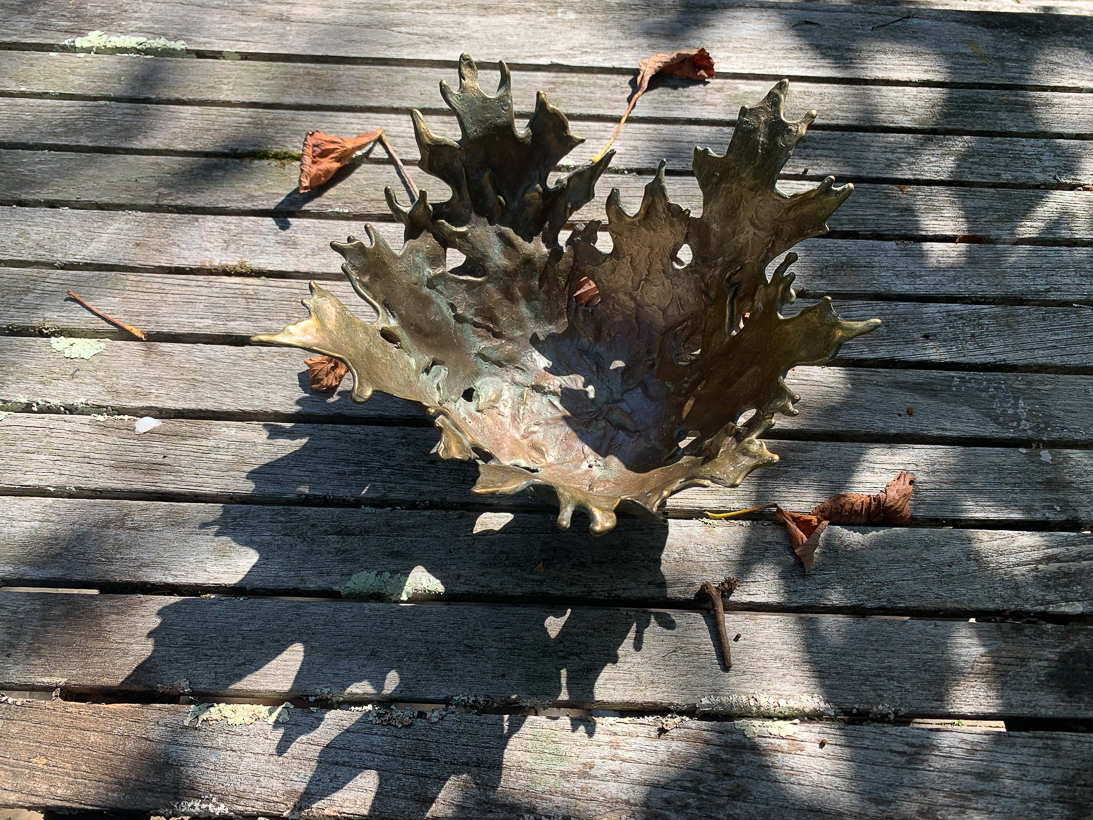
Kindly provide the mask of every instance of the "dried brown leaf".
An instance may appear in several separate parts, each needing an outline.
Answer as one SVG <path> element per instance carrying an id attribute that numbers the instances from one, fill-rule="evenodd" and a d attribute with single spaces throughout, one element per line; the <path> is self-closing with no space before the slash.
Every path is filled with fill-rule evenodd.
<path id="1" fill-rule="evenodd" d="M 812 515 L 835 524 L 854 525 L 869 524 L 884 521 L 894 524 L 905 524 L 911 520 L 910 502 L 915 480 L 902 470 L 880 493 L 873 495 L 854 493 L 835 495 L 811 510 Z"/>
<path id="2" fill-rule="evenodd" d="M 671 54 L 658 53 L 639 62 L 638 94 L 644 93 L 651 79 L 659 73 L 699 81 L 710 79 L 715 76 L 714 63 L 708 52 L 703 48 L 677 51 Z"/>
<path id="3" fill-rule="evenodd" d="M 635 90 L 618 125 L 604 148 L 592 160 L 593 164 L 606 154 L 638 100 L 646 91 L 653 77 L 659 74 L 679 77 L 696 81 L 704 81 L 715 77 L 714 63 L 708 52 L 703 48 L 676 51 L 672 54 L 658 53 L 639 62 L 639 72 Z"/>
<path id="4" fill-rule="evenodd" d="M 789 512 L 776 505 L 776 516 L 785 523 L 790 542 L 796 555 L 806 570 L 812 569 L 814 562 L 814 555 L 819 544 L 820 537 L 828 525 L 828 522 L 815 515 L 808 515 Z"/>
<path id="5" fill-rule="evenodd" d="M 320 355 L 305 360 L 308 370 L 309 387 L 313 392 L 324 393 L 330 393 L 336 390 L 348 371 L 347 366 L 341 361 L 333 357 Z"/>
<path id="6" fill-rule="evenodd" d="M 367 148 L 381 138 L 383 132 L 382 128 L 350 138 L 343 138 L 326 134 L 320 131 L 311 131 L 307 133 L 303 146 L 298 191 L 303 194 L 320 186 L 326 182 L 357 153 Z"/>

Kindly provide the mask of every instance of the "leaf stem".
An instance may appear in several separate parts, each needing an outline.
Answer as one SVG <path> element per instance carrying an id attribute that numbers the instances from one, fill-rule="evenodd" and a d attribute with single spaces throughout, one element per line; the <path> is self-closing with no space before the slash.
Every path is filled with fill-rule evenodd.
<path id="1" fill-rule="evenodd" d="M 390 158 L 395 164 L 398 172 L 401 178 L 408 189 L 414 201 L 418 199 L 419 193 L 417 188 L 410 177 L 405 167 L 388 140 L 386 134 L 381 131 L 379 138 L 385 150 Z"/>

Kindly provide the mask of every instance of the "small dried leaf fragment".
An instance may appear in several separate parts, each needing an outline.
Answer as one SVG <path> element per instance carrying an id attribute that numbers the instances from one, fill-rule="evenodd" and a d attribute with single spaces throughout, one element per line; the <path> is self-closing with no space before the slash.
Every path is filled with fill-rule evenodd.
<path id="1" fill-rule="evenodd" d="M 714 63 L 708 52 L 702 48 L 677 51 L 671 54 L 657 53 L 648 58 L 639 61 L 639 71 L 635 90 L 630 99 L 626 110 L 607 144 L 592 160 L 593 164 L 606 154 L 638 100 L 647 89 L 653 77 L 659 74 L 679 77 L 696 81 L 704 81 L 715 77 Z"/>
<path id="2" fill-rule="evenodd" d="M 980 235 L 969 234 L 965 235 L 957 236 L 956 243 L 959 244 L 988 244 L 988 239 Z"/>
<path id="3" fill-rule="evenodd" d="M 308 370 L 309 387 L 313 392 L 324 393 L 331 393 L 336 390 L 348 371 L 347 366 L 340 360 L 330 356 L 320 355 L 305 360 Z"/>
<path id="4" fill-rule="evenodd" d="M 785 511 L 781 507 L 776 505 L 776 516 L 786 524 L 787 532 L 794 552 L 806 570 L 812 569 L 814 562 L 814 555 L 819 544 L 820 537 L 828 525 L 827 521 L 815 515 L 799 514 Z"/>
<path id="5" fill-rule="evenodd" d="M 860 525 L 884 521 L 894 524 L 905 524 L 911 520 L 910 503 L 915 479 L 911 478 L 906 471 L 901 471 L 880 493 L 873 495 L 854 493 L 835 495 L 811 510 L 811 515 L 836 524 L 851 525 Z"/>
<path id="6" fill-rule="evenodd" d="M 326 182 L 357 153 L 369 147 L 382 137 L 383 129 L 377 129 L 348 139 L 326 134 L 320 131 L 311 131 L 307 133 L 303 146 L 298 191 L 305 194 Z"/>
<path id="7" fill-rule="evenodd" d="M 594 281 L 588 277 L 583 277 L 579 282 L 574 294 L 574 300 L 577 305 L 581 307 L 593 307 L 600 303 L 601 299 L 598 288 Z"/>

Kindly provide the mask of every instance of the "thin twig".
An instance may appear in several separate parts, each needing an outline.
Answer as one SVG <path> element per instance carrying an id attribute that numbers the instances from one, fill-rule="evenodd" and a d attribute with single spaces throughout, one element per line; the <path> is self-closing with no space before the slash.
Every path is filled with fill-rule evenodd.
<path id="1" fill-rule="evenodd" d="M 99 317 L 132 334 L 142 340 L 147 340 L 147 333 L 139 329 L 126 324 L 94 307 L 70 290 L 66 294 L 91 312 Z"/>
<path id="2" fill-rule="evenodd" d="M 871 27 L 871 30 L 876 30 L 911 18 L 913 15 L 906 15 L 902 17 L 880 24 L 875 25 Z"/>
<path id="3" fill-rule="evenodd" d="M 761 506 L 745 509 L 722 513 L 716 513 L 706 512 L 707 518 L 715 520 L 721 520 L 748 513 L 759 511 L 777 506 L 776 504 L 769 504 Z"/>
<path id="4" fill-rule="evenodd" d="M 725 622 L 723 601 L 721 596 L 731 594 L 736 588 L 738 583 L 736 578 L 727 578 L 717 585 L 706 582 L 701 583 L 698 593 L 708 596 L 716 623 L 723 664 L 726 671 L 732 669 L 731 647 Z"/>
<path id="5" fill-rule="evenodd" d="M 417 188 L 408 174 L 407 170 L 389 142 L 385 133 L 381 133 L 379 138 L 385 150 L 390 158 L 395 164 L 399 174 L 410 193 L 414 202 L 419 198 L 419 193 Z"/>

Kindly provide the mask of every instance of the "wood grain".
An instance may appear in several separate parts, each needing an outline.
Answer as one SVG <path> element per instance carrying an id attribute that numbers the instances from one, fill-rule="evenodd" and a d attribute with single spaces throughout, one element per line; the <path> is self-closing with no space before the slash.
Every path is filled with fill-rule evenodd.
<path id="1" fill-rule="evenodd" d="M 310 130 L 349 135 L 382 126 L 404 161 L 417 162 L 418 156 L 410 119 L 406 114 L 317 111 L 275 111 L 247 108 L 10 98 L 0 110 L 0 145 L 6 148 L 88 148 L 150 152 L 184 152 L 223 156 L 272 151 L 300 151 L 304 134 Z M 785 175 L 835 176 L 860 181 L 928 182 L 951 181 L 1026 187 L 1088 184 L 1093 144 L 1089 140 L 985 137 L 842 131 L 815 131 L 802 141 L 784 167 Z M 690 171 L 695 146 L 709 147 L 723 154 L 733 131 L 728 125 L 681 124 L 666 128 L 660 124 L 636 122 L 624 128 L 615 144 L 614 170 L 652 170 L 663 157 L 672 171 Z M 607 141 L 615 126 L 609 122 L 582 122 L 576 132 L 587 141 L 566 158 L 567 166 L 581 166 L 594 156 Z M 458 139 L 458 126 L 453 115 L 433 114 L 427 119 L 435 133 Z"/>
<path id="2" fill-rule="evenodd" d="M 260 215 L 277 219 L 280 227 L 290 227 L 295 216 L 320 216 L 338 220 L 391 219 L 382 190 L 399 184 L 390 165 L 367 162 L 340 176 L 334 184 L 315 194 L 297 195 L 298 164 L 248 160 L 42 151 L 0 150 L 5 173 L 0 179 L 0 201 L 27 206 L 98 208 L 188 212 L 224 215 Z M 840 235 L 949 239 L 971 233 L 1001 244 L 1025 242 L 1072 244 L 1093 242 L 1093 192 L 1081 191 L 971 188 L 918 185 L 879 185 L 857 184 L 853 195 L 829 220 L 829 227 Z M 609 173 L 600 183 L 601 195 L 617 187 L 627 210 L 637 211 L 648 176 Z M 700 215 L 703 199 L 692 177 L 669 177 L 667 187 L 672 200 Z M 578 220 L 604 219 L 604 195 L 577 213 Z M 778 187 L 788 195 L 815 184 L 790 179 Z M 328 225 L 330 232 L 347 230 L 344 225 Z M 844 256 L 854 256 L 853 248 L 844 251 Z"/>
<path id="3" fill-rule="evenodd" d="M 1089 660 L 1093 652 L 1093 627 L 916 619 L 863 618 L 734 612 L 725 614 L 729 635 L 742 634 L 733 647 L 734 669 L 727 675 L 717 661 L 709 614 L 687 611 L 659 612 L 601 607 L 367 604 L 358 602 L 12 592 L 0 594 L 0 608 L 6 627 L 0 638 L 0 686 L 93 691 L 154 692 L 184 678 L 195 694 L 214 697 L 278 697 L 315 695 L 326 688 L 332 695 L 409 702 L 441 702 L 458 695 L 480 696 L 490 701 L 633 709 L 680 709 L 730 713 L 863 714 L 1087 717 L 1093 715 Z"/>
<path id="4" fill-rule="evenodd" d="M 146 435 L 134 434 L 132 420 L 78 416 L 12 414 L 0 421 L 0 490 L 8 494 L 109 494 L 151 498 L 180 495 L 193 500 L 329 503 L 374 506 L 435 504 L 444 507 L 484 504 L 497 508 L 526 505 L 522 497 L 498 498 L 471 495 L 476 470 L 470 463 L 440 462 L 428 454 L 438 438 L 434 430 L 390 427 L 170 420 Z M 740 509 L 776 501 L 791 510 L 808 509 L 837 492 L 877 492 L 901 469 L 917 477 L 913 510 L 917 519 L 1023 521 L 1075 525 L 1093 520 L 1093 451 L 1075 450 L 783 441 L 770 444 L 783 461 L 754 474 L 738 488 L 693 488 L 670 499 L 666 508 L 674 515 L 700 515 L 706 510 Z"/>
<path id="5" fill-rule="evenodd" d="M 380 63 L 372 65 L 224 60 L 160 60 L 151 71 L 148 58 L 133 56 L 0 51 L 0 93 L 172 104 L 222 104 L 310 109 L 332 108 L 367 113 L 420 109 L 429 114 L 447 111 L 436 90 L 439 82 L 457 83 L 455 64 L 439 68 Z M 816 127 L 836 126 L 852 128 L 1064 136 L 1090 135 L 1093 130 L 1093 101 L 1087 93 L 843 84 L 812 81 L 793 85 L 790 116 L 798 116 L 811 107 L 821 111 Z M 733 121 L 742 105 L 753 105 L 769 91 L 773 81 L 734 75 L 732 63 L 717 66 L 717 79 L 702 84 L 658 79 L 631 116 L 630 123 L 655 119 L 671 121 Z M 620 116 L 632 91 L 633 75 L 625 73 L 553 71 L 546 69 L 512 71 L 513 101 L 517 117 L 528 118 L 535 107 L 535 93 L 540 90 L 573 121 Z M 495 65 L 482 63 L 483 87 L 490 89 Z"/>
<path id="6" fill-rule="evenodd" d="M 443 600 L 532 600 L 627 602 L 692 606 L 700 583 L 735 576 L 741 584 L 726 602 L 727 609 L 763 609 L 993 613 L 1009 612 L 1087 615 L 1093 612 L 1093 537 L 1085 533 L 1054 533 L 999 530 L 861 528 L 828 527 L 812 571 L 802 571 L 791 553 L 783 525 L 773 522 L 718 522 L 675 519 L 660 527 L 624 517 L 614 532 L 598 539 L 580 531 L 560 535 L 550 515 L 431 511 L 402 511 L 94 500 L 6 498 L 0 512 L 0 578 L 13 585 L 87 586 L 110 589 L 146 586 L 253 594 L 274 591 L 334 597 L 358 571 L 407 576 L 420 565 L 444 584 Z"/>
<path id="7" fill-rule="evenodd" d="M 483 62 L 499 59 L 540 66 L 558 62 L 573 66 L 634 68 L 640 60 L 672 43 L 702 43 L 716 59 L 742 73 L 823 78 L 845 77 L 909 81 L 950 81 L 1055 86 L 1088 86 L 1088 47 L 1093 29 L 1088 18 L 1063 15 L 967 12 L 921 8 L 907 21 L 907 6 L 828 6 L 796 3 L 638 2 L 622 7 L 600 0 L 570 12 L 544 0 L 439 8 L 422 0 L 401 0 L 397 3 L 346 2 L 335 11 L 315 0 L 297 3 L 287 10 L 248 0 L 225 7 L 206 0 L 179 0 L 168 5 L 146 0 L 120 0 L 103 9 L 71 5 L 63 0 L 54 0 L 7 10 L 0 19 L 3 41 L 53 46 L 96 29 L 185 40 L 190 49 L 248 54 L 287 53 L 317 57 L 356 57 L 454 61 L 465 50 Z"/>
<path id="8" fill-rule="evenodd" d="M 689 721 L 662 735 L 659 718 L 563 718 L 453 714 L 434 725 L 420 718 L 404 728 L 374 724 L 370 715 L 342 710 L 292 710 L 288 724 L 227 725 L 225 721 L 186 727 L 189 707 L 168 705 L 103 705 L 24 701 L 0 704 L 0 736 L 8 753 L 0 763 L 0 800 L 53 808 L 111 809 L 170 814 L 202 807 L 242 815 L 275 815 L 307 809 L 335 816 L 509 818 L 535 812 L 538 816 L 676 818 L 715 815 L 728 818 L 765 818 L 773 815 L 860 819 L 883 813 L 909 817 L 927 809 L 941 816 L 1069 818 L 1089 805 L 1093 797 L 1084 766 L 1093 746 L 1089 734 L 946 731 L 891 726 L 814 723 Z"/>
<path id="9" fill-rule="evenodd" d="M 291 349 L 163 343 L 112 342 L 94 358 L 76 363 L 59 355 L 45 339 L 0 336 L 0 360 L 18 362 L 18 367 L 0 368 L 0 405 L 11 410 L 41 410 L 94 414 L 112 411 L 136 415 L 282 421 L 356 421 L 418 425 L 429 424 L 421 407 L 378 393 L 362 406 L 350 402 L 351 378 L 333 395 L 311 393 L 304 379 L 304 352 Z M 1087 446 L 1093 439 L 1093 428 L 1085 409 L 1093 400 L 1093 377 L 1021 373 L 965 373 L 944 371 L 825 367 L 799 367 L 790 372 L 788 386 L 802 396 L 797 417 L 779 417 L 773 436 L 807 437 L 816 436 L 864 440 L 883 438 L 939 443 L 952 440 L 1005 441 L 1031 446 Z"/>

